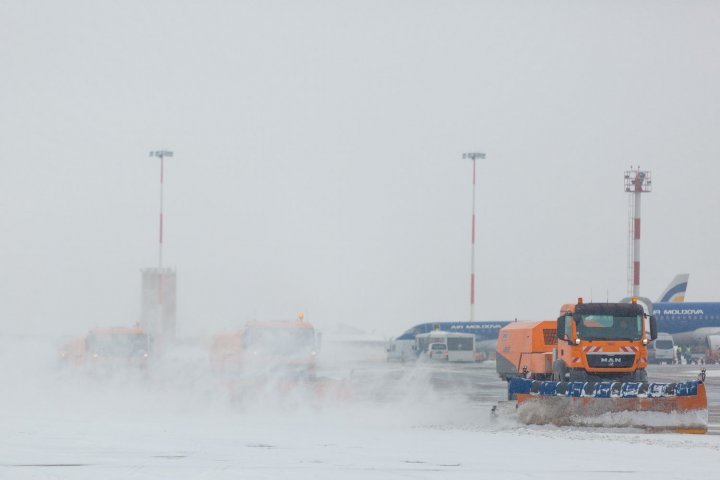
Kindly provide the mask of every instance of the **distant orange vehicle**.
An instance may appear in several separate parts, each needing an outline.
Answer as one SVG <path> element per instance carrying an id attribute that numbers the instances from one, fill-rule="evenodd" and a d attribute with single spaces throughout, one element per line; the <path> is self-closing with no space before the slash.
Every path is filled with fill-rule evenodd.
<path id="1" fill-rule="evenodd" d="M 283 368 L 304 371 L 310 373 L 314 371 L 319 347 L 319 337 L 312 324 L 304 320 L 302 315 L 297 320 L 283 321 L 250 321 L 239 331 L 216 336 L 213 340 L 211 351 L 211 364 L 217 370 L 257 370 Z"/>
<path id="2" fill-rule="evenodd" d="M 349 398 L 351 394 L 349 381 L 316 376 L 316 362 L 320 347 L 320 335 L 301 313 L 296 320 L 278 321 L 249 321 L 241 330 L 216 336 L 213 340 L 210 355 L 211 365 L 215 371 L 229 374 L 227 386 L 231 398 L 235 401 L 255 401 L 277 403 L 294 402 L 299 400 L 313 402 Z"/>
<path id="3" fill-rule="evenodd" d="M 85 337 L 77 337 L 64 344 L 60 350 L 59 354 L 61 363 L 64 365 L 79 365 L 83 363 L 86 351 L 85 346 Z"/>
<path id="4" fill-rule="evenodd" d="M 125 364 L 143 367 L 147 365 L 152 343 L 150 338 L 140 327 L 112 327 L 108 328 L 100 328 L 91 330 L 86 336 L 74 339 L 69 342 L 61 349 L 60 356 L 61 361 L 70 365 Z"/>

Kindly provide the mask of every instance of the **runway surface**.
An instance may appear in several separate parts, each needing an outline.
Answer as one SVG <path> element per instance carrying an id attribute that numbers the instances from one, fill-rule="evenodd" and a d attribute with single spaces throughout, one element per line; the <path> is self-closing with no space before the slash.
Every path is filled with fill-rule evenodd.
<path id="1" fill-rule="evenodd" d="M 235 376 L 212 371 L 203 345 L 176 347 L 154 361 L 147 371 L 132 369 L 94 371 L 80 368 L 59 368 L 52 342 L 0 340 L 0 383 L 5 387 L 0 403 L 0 478 L 27 479 L 194 479 L 279 478 L 322 479 L 417 478 L 421 479 L 486 477 L 551 479 L 574 478 L 579 470 L 588 479 L 631 479 L 640 474 L 669 479 L 720 469 L 719 403 L 720 368 L 709 365 L 707 382 L 710 405 L 710 435 L 684 435 L 646 432 L 638 429 L 603 429 L 521 425 L 512 419 L 492 416 L 491 407 L 506 398 L 506 384 L 497 377 L 493 361 L 475 364 L 422 363 L 386 363 L 382 350 L 356 351 L 325 349 L 320 359 L 316 382 L 293 384 L 285 379 L 256 377 L 240 381 Z M 693 365 L 651 366 L 651 381 L 676 381 L 694 378 L 702 367 Z M 563 462 L 547 462 L 563 451 Z M 613 461 L 598 459 L 597 451 Z M 638 462 L 638 458 L 653 458 L 652 462 Z"/>
<path id="2" fill-rule="evenodd" d="M 404 394 L 402 385 L 408 383 L 408 377 L 421 378 L 430 383 L 435 391 L 448 396 L 464 396 L 490 408 L 496 403 L 506 399 L 506 383 L 498 378 L 493 360 L 477 364 L 421 363 L 416 362 L 379 364 L 380 363 L 368 363 L 356 365 L 354 371 L 354 384 L 359 395 L 390 399 Z M 709 422 L 708 434 L 720 434 L 720 365 L 664 365 L 649 365 L 648 374 L 649 382 L 666 383 L 697 379 L 702 369 L 706 369 L 706 377 L 705 381 L 708 398 Z"/>

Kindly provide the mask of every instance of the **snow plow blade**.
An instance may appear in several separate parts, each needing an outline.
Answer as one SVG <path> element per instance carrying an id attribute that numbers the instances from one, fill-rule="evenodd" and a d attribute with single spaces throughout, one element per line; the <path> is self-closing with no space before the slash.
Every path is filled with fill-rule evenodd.
<path id="1" fill-rule="evenodd" d="M 569 382 L 535 381 L 517 377 L 510 380 L 508 387 L 510 396 L 517 400 L 518 420 L 525 424 L 544 424 L 604 427 L 629 427 L 642 428 L 652 431 L 672 431 L 680 433 L 706 433 L 708 424 L 708 406 L 705 385 L 699 381 L 666 384 L 637 382 Z"/>

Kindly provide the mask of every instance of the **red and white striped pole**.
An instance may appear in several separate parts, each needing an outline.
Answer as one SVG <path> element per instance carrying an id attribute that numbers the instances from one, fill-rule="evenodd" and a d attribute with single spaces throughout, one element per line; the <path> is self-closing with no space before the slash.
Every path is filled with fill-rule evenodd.
<path id="1" fill-rule="evenodd" d="M 640 276 L 640 236 L 641 232 L 640 228 L 641 224 L 641 204 L 642 182 L 640 175 L 637 176 L 634 195 L 635 196 L 634 205 L 634 216 L 633 261 L 633 283 L 632 296 L 635 297 L 639 296 Z"/>
<path id="2" fill-rule="evenodd" d="M 162 262 L 163 232 L 163 201 L 164 197 L 163 193 L 164 185 L 164 155 L 160 155 L 160 201 L 159 224 L 159 247 L 158 260 L 159 270 L 162 270 L 163 263 Z"/>
<path id="3" fill-rule="evenodd" d="M 638 166 L 637 170 L 632 169 L 625 173 L 625 190 L 633 196 L 633 217 L 631 225 L 632 227 L 632 256 L 631 254 L 632 282 L 631 293 L 634 298 L 640 296 L 640 249 L 641 227 L 641 197 L 642 193 L 649 193 L 652 189 L 651 173 L 648 171 L 641 171 Z"/>
<path id="4" fill-rule="evenodd" d="M 158 303 L 163 304 L 163 258 L 162 254 L 163 246 L 163 198 L 164 176 L 164 157 L 173 157 L 173 152 L 166 150 L 159 150 L 155 151 L 151 151 L 150 156 L 160 157 L 160 200 L 159 223 L 159 235 L 158 258 Z"/>
<path id="5" fill-rule="evenodd" d="M 476 162 L 477 158 L 484 159 L 486 154 L 476 152 L 474 153 L 464 153 L 462 158 L 468 158 L 472 160 L 472 211 L 471 234 L 471 261 L 470 284 L 470 321 L 474 321 L 475 289 L 475 242 L 476 236 L 475 231 L 476 227 Z"/>

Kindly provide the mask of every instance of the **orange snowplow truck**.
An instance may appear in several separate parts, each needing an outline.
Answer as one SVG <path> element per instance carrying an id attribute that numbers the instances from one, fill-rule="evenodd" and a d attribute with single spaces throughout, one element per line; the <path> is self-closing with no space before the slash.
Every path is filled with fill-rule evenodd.
<path id="1" fill-rule="evenodd" d="M 497 370 L 501 378 L 508 380 L 520 376 L 537 380 L 547 380 L 581 382 L 594 381 L 646 382 L 648 358 L 647 344 L 658 336 L 655 318 L 647 315 L 635 299 L 630 303 L 584 303 L 580 297 L 577 304 L 562 305 L 560 317 L 556 321 L 550 320 L 535 322 L 512 323 L 500 330 L 497 346 Z"/>
<path id="2" fill-rule="evenodd" d="M 116 364 L 127 364 L 142 367 L 146 367 L 152 344 L 150 337 L 140 327 L 111 327 L 93 329 L 84 337 L 74 339 L 64 346 L 60 354 L 61 360 L 67 364 L 78 365 L 90 365 L 111 363 Z"/>
<path id="3" fill-rule="evenodd" d="M 301 314 L 297 320 L 283 321 L 249 321 L 241 331 L 219 335 L 214 337 L 211 349 L 211 364 L 215 370 L 242 370 L 259 371 L 278 368 L 298 370 L 310 373 L 314 370 L 319 346 L 319 337 L 312 324 L 307 322 Z"/>

